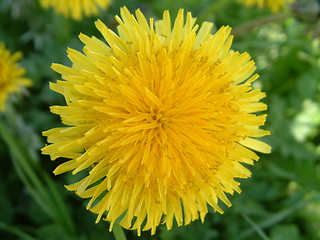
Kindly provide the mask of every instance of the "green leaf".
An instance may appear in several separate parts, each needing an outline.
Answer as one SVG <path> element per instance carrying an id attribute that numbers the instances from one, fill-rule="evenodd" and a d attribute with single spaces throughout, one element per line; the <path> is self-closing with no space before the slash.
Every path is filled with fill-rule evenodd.
<path id="1" fill-rule="evenodd" d="M 15 235 L 20 237 L 21 239 L 26 240 L 38 240 L 25 232 L 21 230 L 21 227 L 19 227 L 4 223 L 0 222 L 0 229 L 1 229 L 5 231 L 9 232 Z"/>
<path id="2" fill-rule="evenodd" d="M 271 234 L 271 240 L 284 240 L 288 239 L 293 240 L 300 240 L 301 238 L 301 236 L 297 227 L 297 226 L 290 224 L 286 225 L 280 225 L 273 228 L 272 227 Z"/>
<path id="3" fill-rule="evenodd" d="M 52 181 L 40 167 L 40 166 L 35 164 L 26 150 L 21 144 L 11 133 L 0 120 L 0 134 L 7 144 L 9 148 L 15 168 L 20 178 L 23 182 L 27 188 L 31 195 L 43 210 L 47 213 L 50 218 L 61 226 L 66 232 L 70 234 L 74 234 L 75 230 L 73 223 L 63 202 L 61 195 L 57 191 L 55 185 Z"/>

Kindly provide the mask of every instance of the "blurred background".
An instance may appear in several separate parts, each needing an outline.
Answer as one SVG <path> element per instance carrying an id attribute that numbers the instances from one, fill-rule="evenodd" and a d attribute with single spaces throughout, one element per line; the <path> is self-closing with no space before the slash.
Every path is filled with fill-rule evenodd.
<path id="1" fill-rule="evenodd" d="M 119 8 L 125 5 L 132 11 L 139 7 L 147 17 L 161 18 L 164 10 L 169 9 L 173 18 L 179 8 L 183 8 L 197 18 L 198 25 L 205 20 L 214 22 L 216 29 L 223 25 L 231 25 L 235 36 L 232 48 L 240 52 L 248 52 L 255 61 L 260 78 L 254 84 L 268 94 L 264 100 L 268 105 L 266 129 L 271 130 L 271 135 L 263 139 L 273 147 L 272 154 L 266 155 L 260 154 L 261 158 L 254 166 L 249 166 L 253 176 L 249 179 L 240 180 L 243 193 L 228 197 L 233 205 L 230 209 L 223 206 L 225 213 L 221 215 L 212 211 L 207 215 L 204 224 L 199 220 L 185 227 L 174 227 L 172 231 L 167 231 L 165 226 L 160 226 L 154 236 L 150 237 L 150 232 L 143 232 L 141 238 L 137 237 L 135 231 L 124 231 L 128 239 L 191 240 L 195 239 L 244 240 L 268 239 L 273 240 L 315 240 L 320 239 L 320 41 L 320 21 L 317 1 L 305 0 L 275 13 L 266 8 L 248 7 L 234 0 L 114 0 L 108 9 L 100 11 L 99 15 L 76 21 L 55 13 L 52 9 L 44 10 L 36 0 L 0 0 L 0 38 L 11 52 L 21 51 L 24 56 L 20 62 L 27 71 L 26 76 L 33 80 L 33 86 L 19 96 L 15 96 L 10 99 L 12 105 L 0 117 L 6 127 L 1 129 L 0 146 L 0 239 L 89 240 L 114 239 L 113 234 L 108 231 L 109 224 L 105 222 L 94 223 L 96 215 L 85 209 L 87 201 L 66 190 L 64 184 L 74 182 L 74 177 L 70 173 L 55 177 L 52 172 L 61 161 L 51 162 L 48 156 L 43 156 L 39 149 L 45 145 L 46 141 L 41 132 L 61 125 L 59 117 L 49 112 L 49 105 L 64 105 L 63 97 L 49 89 L 49 82 L 60 78 L 50 67 L 51 63 L 60 63 L 71 66 L 65 54 L 68 47 L 81 50 L 83 46 L 77 36 L 81 32 L 89 36 L 101 36 L 94 26 L 94 21 L 99 18 L 111 29 L 115 29 L 117 24 L 113 17 L 119 13 Z"/>

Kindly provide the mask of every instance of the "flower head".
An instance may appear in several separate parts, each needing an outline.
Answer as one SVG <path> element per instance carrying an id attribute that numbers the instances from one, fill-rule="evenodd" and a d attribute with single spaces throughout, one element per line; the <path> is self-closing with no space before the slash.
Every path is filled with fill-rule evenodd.
<path id="1" fill-rule="evenodd" d="M 285 8 L 285 6 L 289 3 L 295 1 L 293 0 L 240 0 L 241 3 L 242 1 L 245 5 L 249 6 L 253 6 L 256 5 L 260 8 L 266 8 L 264 7 L 271 9 L 271 11 L 275 13 L 281 11 L 279 10 Z"/>
<path id="2" fill-rule="evenodd" d="M 25 74 L 25 69 L 19 66 L 17 62 L 21 57 L 23 55 L 19 52 L 15 52 L 13 55 L 5 48 L 5 44 L 2 42 L 0 42 L 0 112 L 5 110 L 5 105 L 8 98 L 11 93 L 15 92 L 19 92 L 21 86 L 30 86 L 32 82 L 28 79 L 22 76 Z"/>
<path id="3" fill-rule="evenodd" d="M 55 0 L 40 0 L 40 4 L 45 8 L 47 8 L 52 7 L 56 12 L 61 14 L 65 16 L 68 16 L 76 20 L 80 20 L 84 17 L 82 16 L 88 17 L 93 16 L 98 14 L 99 10 L 99 8 L 104 9 L 106 9 L 110 4 L 110 0 Z"/>
<path id="4" fill-rule="evenodd" d="M 222 27 L 215 34 L 211 34 L 212 23 L 204 22 L 200 28 L 188 12 L 185 21 L 183 9 L 179 11 L 172 29 L 168 10 L 164 12 L 162 20 L 148 22 L 138 9 L 134 17 L 126 8 L 121 8 L 121 17 L 115 17 L 119 23 L 117 34 L 110 30 L 100 21 L 96 21 L 96 26 L 103 36 L 107 44 L 96 38 L 80 34 L 80 39 L 85 45 L 83 54 L 72 49 L 68 49 L 68 56 L 73 63 L 72 68 L 53 63 L 52 68 L 63 76 L 64 81 L 51 82 L 51 89 L 63 95 L 68 106 L 51 106 L 51 112 L 60 115 L 65 127 L 52 129 L 43 133 L 51 144 L 43 148 L 43 153 L 50 155 L 53 160 L 59 157 L 71 159 L 57 167 L 54 173 L 59 174 L 70 171 L 74 174 L 87 170 L 86 176 L 78 182 L 67 186 L 69 190 L 74 191 L 81 197 L 90 199 L 87 208 L 98 214 L 97 221 L 102 217 L 113 224 L 119 217 L 121 226 L 129 229 L 150 230 L 153 235 L 159 223 L 165 223 L 170 230 L 175 218 L 178 225 L 188 224 L 198 218 L 204 219 L 210 205 L 216 211 L 223 213 L 218 204 L 220 200 L 230 207 L 226 193 L 240 192 L 239 183 L 233 178 L 247 178 L 251 173 L 241 163 L 251 164 L 259 158 L 251 149 L 266 153 L 270 151 L 270 146 L 255 139 L 265 135 L 269 132 L 258 128 L 265 123 L 266 115 L 256 115 L 255 112 L 266 110 L 266 105 L 258 101 L 266 95 L 259 90 L 252 90 L 251 83 L 259 77 L 251 74 L 255 71 L 255 65 L 247 53 L 234 52 L 230 48 L 232 41 L 230 34 L 230 27 Z"/>

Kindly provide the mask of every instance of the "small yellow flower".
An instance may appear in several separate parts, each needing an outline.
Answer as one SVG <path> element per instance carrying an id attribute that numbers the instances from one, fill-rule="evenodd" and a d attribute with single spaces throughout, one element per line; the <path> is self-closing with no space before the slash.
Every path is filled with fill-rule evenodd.
<path id="1" fill-rule="evenodd" d="M 179 226 L 188 224 L 200 217 L 203 222 L 209 204 L 216 211 L 223 213 L 217 202 L 221 201 L 230 206 L 226 193 L 240 192 L 239 184 L 234 178 L 248 178 L 251 173 L 242 163 L 251 164 L 259 158 L 252 150 L 269 153 L 271 147 L 255 138 L 270 134 L 258 127 L 265 123 L 266 115 L 258 115 L 254 113 L 266 110 L 266 105 L 258 101 L 266 95 L 259 90 L 252 90 L 251 83 L 258 78 L 258 74 L 253 75 L 256 66 L 248 54 L 231 51 L 232 38 L 230 34 L 230 27 L 222 27 L 215 34 L 211 34 L 212 23 L 204 22 L 200 28 L 195 23 L 195 19 L 188 13 L 184 22 L 184 12 L 180 9 L 172 28 L 169 12 L 165 11 L 162 19 L 154 22 L 152 18 L 148 21 L 138 9 L 134 17 L 126 8 L 121 8 L 121 17 L 115 16 L 118 23 L 118 35 L 98 20 L 96 26 L 103 36 L 107 44 L 96 38 L 80 34 L 79 38 L 85 45 L 84 54 L 72 49 L 68 49 L 68 56 L 72 63 L 72 68 L 53 63 L 52 68 L 63 76 L 64 81 L 51 82 L 51 89 L 63 95 L 68 106 L 51 106 L 51 112 L 59 115 L 66 127 L 56 128 L 44 132 L 50 144 L 42 149 L 44 154 L 49 154 L 53 160 L 60 157 L 70 159 L 56 168 L 55 175 L 70 171 L 74 174 L 84 171 L 86 175 L 83 179 L 66 187 L 75 192 L 81 197 L 90 199 L 87 208 L 98 215 L 97 222 L 102 218 L 111 222 L 110 229 L 118 218 L 121 225 L 127 229 L 150 230 L 153 235 L 159 223 L 165 223 L 170 230 L 175 219 Z"/>
<path id="2" fill-rule="evenodd" d="M 22 56 L 21 52 L 16 52 L 12 55 L 5 47 L 5 44 L 2 42 L 0 42 L 0 112 L 5 110 L 5 105 L 8 98 L 10 94 L 15 92 L 19 92 L 21 86 L 30 86 L 32 82 L 28 79 L 23 77 L 25 73 L 25 69 L 19 66 L 17 62 Z"/>
<path id="3" fill-rule="evenodd" d="M 110 0 L 40 0 L 40 4 L 45 8 L 47 8 L 52 7 L 56 12 L 65 16 L 68 16 L 76 20 L 80 20 L 84 17 L 82 16 L 88 17 L 96 15 L 98 15 L 99 10 L 99 8 L 104 9 L 106 9 L 110 4 Z"/>
<path id="4" fill-rule="evenodd" d="M 256 5 L 260 8 L 266 8 L 264 7 L 271 9 L 271 11 L 275 13 L 280 11 L 281 9 L 285 8 L 287 4 L 294 1 L 295 0 L 239 0 L 243 3 L 248 6 L 252 6 Z"/>

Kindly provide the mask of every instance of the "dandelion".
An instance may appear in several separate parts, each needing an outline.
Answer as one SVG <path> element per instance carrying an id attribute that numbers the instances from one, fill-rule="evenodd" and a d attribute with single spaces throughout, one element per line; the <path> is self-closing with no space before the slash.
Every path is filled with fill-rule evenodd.
<path id="1" fill-rule="evenodd" d="M 209 204 L 216 212 L 223 212 L 219 206 L 220 201 L 230 206 L 226 193 L 242 192 L 235 178 L 248 178 L 251 173 L 243 164 L 252 164 L 259 158 L 252 150 L 269 153 L 271 147 L 255 138 L 269 134 L 269 132 L 258 128 L 265 123 L 266 115 L 254 113 L 266 110 L 266 105 L 258 101 L 266 95 L 259 90 L 252 90 L 251 83 L 259 77 L 254 73 L 255 65 L 248 54 L 236 52 L 230 49 L 232 40 L 230 27 L 221 27 L 215 34 L 211 34 L 213 23 L 205 22 L 199 28 L 191 14 L 187 12 L 185 20 L 183 9 L 179 12 L 171 28 L 169 11 L 165 11 L 162 19 L 155 22 L 151 17 L 148 22 L 139 10 L 133 15 L 125 8 L 121 8 L 121 17 L 115 16 L 118 23 L 118 35 L 98 20 L 96 26 L 103 36 L 107 44 L 96 38 L 80 34 L 79 38 L 85 45 L 84 54 L 72 49 L 68 49 L 68 56 L 74 65 L 69 67 L 53 63 L 52 68 L 62 75 L 63 80 L 50 84 L 51 89 L 63 95 L 66 101 L 67 106 L 52 106 L 50 111 L 59 115 L 66 126 L 49 130 L 43 133 L 48 139 L 49 144 L 42 149 L 44 154 L 49 154 L 52 160 L 62 157 L 69 159 L 57 167 L 53 173 L 60 174 L 71 171 L 74 175 L 84 170 L 85 177 L 73 184 L 67 186 L 67 190 L 74 191 L 81 197 L 90 199 L 87 208 L 98 215 L 97 222 L 102 218 L 111 222 L 110 231 L 115 220 L 120 221 L 120 225 L 128 229 L 137 229 L 139 236 L 141 231 L 150 230 L 153 235 L 158 225 L 163 222 L 171 230 L 174 219 L 179 226 L 186 225 L 200 217 L 202 221 L 207 213 Z"/>
<path id="2" fill-rule="evenodd" d="M 10 51 L 5 48 L 5 44 L 2 42 L 0 42 L 0 112 L 5 111 L 5 107 L 7 100 L 11 93 L 18 92 L 20 91 L 22 86 L 30 86 L 32 81 L 22 76 L 25 74 L 25 69 L 19 66 L 17 62 L 23 55 L 19 52 L 15 52 L 12 56 Z"/>
<path id="3" fill-rule="evenodd" d="M 260 8 L 266 8 L 264 7 L 271 9 L 271 11 L 275 13 L 280 11 L 281 9 L 285 8 L 287 4 L 294 1 L 295 0 L 240 0 L 240 2 L 241 2 L 248 6 L 252 6 L 256 5 Z"/>
<path id="4" fill-rule="evenodd" d="M 84 17 L 82 16 L 88 17 L 98 15 L 99 11 L 99 8 L 104 9 L 106 9 L 110 4 L 110 0 L 66 0 L 68 1 L 62 0 L 40 0 L 40 4 L 45 8 L 47 8 L 52 7 L 56 12 L 65 16 L 70 17 L 76 20 L 80 20 Z"/>

